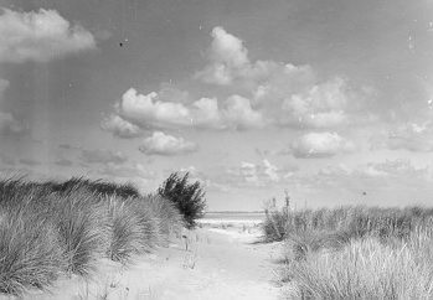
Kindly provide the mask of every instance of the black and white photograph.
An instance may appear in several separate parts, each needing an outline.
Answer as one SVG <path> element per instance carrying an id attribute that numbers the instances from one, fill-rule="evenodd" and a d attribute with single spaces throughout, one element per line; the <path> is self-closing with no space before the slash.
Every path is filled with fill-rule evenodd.
<path id="1" fill-rule="evenodd" d="M 0 0 L 0 300 L 389 300 L 433 300 L 433 0 Z"/>

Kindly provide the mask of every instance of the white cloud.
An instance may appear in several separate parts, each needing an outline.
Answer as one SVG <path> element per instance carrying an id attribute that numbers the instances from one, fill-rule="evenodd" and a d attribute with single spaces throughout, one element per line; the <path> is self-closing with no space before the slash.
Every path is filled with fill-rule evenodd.
<path id="1" fill-rule="evenodd" d="M 216 98 L 201 98 L 200 100 L 196 101 L 192 104 L 193 117 L 192 118 L 192 124 L 200 128 L 209 128 L 220 129 L 224 128 L 223 120 L 218 107 L 218 102 Z"/>
<path id="2" fill-rule="evenodd" d="M 233 95 L 227 99 L 226 104 L 227 108 L 224 112 L 225 118 L 229 124 L 233 127 L 241 129 L 255 128 L 259 128 L 264 126 L 264 121 L 262 115 L 258 112 L 252 108 L 250 100 L 246 98 L 242 97 L 238 95 Z"/>
<path id="3" fill-rule="evenodd" d="M 265 159 L 263 161 L 264 167 L 264 173 L 269 176 L 269 178 L 273 181 L 277 182 L 280 180 L 280 176 L 278 174 L 278 168 L 274 165 L 269 162 L 269 160 Z"/>
<path id="4" fill-rule="evenodd" d="M 46 62 L 59 57 L 95 48 L 96 46 L 95 39 L 91 33 L 79 25 L 72 25 L 54 10 L 50 10 L 40 9 L 39 11 L 23 12 L 17 12 L 7 9 L 3 9 L 3 13 L 0 16 L 0 62 L 21 63 L 27 61 Z"/>
<path id="5" fill-rule="evenodd" d="M 240 90 L 244 93 L 250 93 L 254 103 L 270 124 L 300 128 L 332 128 L 346 123 L 351 120 L 346 111 L 350 106 L 358 107 L 362 101 L 358 101 L 364 96 L 360 91 L 356 92 L 350 88 L 344 79 L 337 77 L 326 80 L 320 80 L 315 71 L 308 65 L 295 66 L 289 63 L 284 63 L 268 60 L 251 62 L 248 57 L 248 51 L 241 40 L 227 32 L 222 27 L 215 27 L 212 33 L 213 41 L 207 57 L 208 65 L 196 74 L 196 78 L 208 83 L 225 86 Z"/>
<path id="6" fill-rule="evenodd" d="M 182 125 L 187 125 L 191 123 L 190 111 L 181 103 L 167 102 L 158 101 L 158 93 L 152 92 L 146 95 L 140 94 L 134 88 L 130 88 L 122 97 L 122 101 L 119 103 L 118 108 L 121 115 L 123 118 L 145 125 L 151 125 L 163 127 Z"/>
<path id="7" fill-rule="evenodd" d="M 82 150 L 81 153 L 81 157 L 84 163 L 98 163 L 105 164 L 110 163 L 117 164 L 121 164 L 125 163 L 128 159 L 123 153 L 119 151 L 103 150 Z"/>
<path id="8" fill-rule="evenodd" d="M 101 128 L 106 131 L 111 132 L 115 136 L 122 138 L 135 138 L 141 136 L 142 134 L 140 127 L 127 121 L 123 119 L 117 115 L 110 115 L 101 122 Z"/>
<path id="9" fill-rule="evenodd" d="M 195 74 L 195 78 L 209 84 L 213 84 L 222 86 L 237 85 L 243 88 L 252 88 L 262 81 L 269 78 L 281 64 L 271 61 L 257 61 L 252 63 L 248 57 L 248 49 L 243 45 L 243 41 L 237 37 L 229 33 L 222 27 L 215 27 L 212 31 L 211 35 L 213 39 L 212 43 L 207 55 L 208 63 L 203 70 L 199 71 Z"/>
<path id="10" fill-rule="evenodd" d="M 172 102 L 165 102 L 160 100 L 159 93 L 153 92 L 146 95 L 140 94 L 134 89 L 130 88 L 122 97 L 121 102 L 117 104 L 118 113 L 123 118 L 144 128 L 161 128 L 192 127 L 208 129 L 229 129 L 227 128 L 242 129 L 259 128 L 264 126 L 264 120 L 260 113 L 253 108 L 250 100 L 246 98 L 236 95 L 228 97 L 220 109 L 216 98 L 202 98 L 188 105 Z"/>
<path id="11" fill-rule="evenodd" d="M 370 89 L 355 89 L 348 84 L 346 80 L 337 76 L 324 80 L 308 65 L 296 66 L 292 64 L 266 60 L 249 61 L 247 49 L 241 39 L 227 32 L 221 27 L 215 27 L 212 32 L 212 44 L 207 54 L 208 64 L 194 76 L 201 82 L 211 83 L 221 87 L 220 93 L 225 98 L 204 97 L 194 102 L 188 92 L 182 91 L 170 85 L 162 85 L 160 90 L 141 95 L 133 88 L 128 90 L 117 105 L 117 114 L 125 120 L 141 127 L 162 130 L 182 127 L 187 128 L 216 129 L 254 129 L 272 126 L 291 127 L 297 129 L 328 129 L 357 122 L 356 112 L 360 110 Z"/>
<path id="12" fill-rule="evenodd" d="M 139 148 L 139 150 L 145 154 L 150 155 L 159 155 L 170 156 L 177 155 L 186 154 L 194 152 L 198 150 L 197 144 L 187 141 L 180 137 L 176 137 L 166 134 L 162 132 L 154 132 L 152 136 L 145 139 L 144 140 Z"/>
<path id="13" fill-rule="evenodd" d="M 353 149 L 354 145 L 350 142 L 346 140 L 336 133 L 325 132 L 319 133 L 312 132 L 304 135 L 299 138 L 292 143 L 291 147 L 293 155 L 297 158 L 319 158 L 330 157 L 335 155 L 341 152 L 349 151 Z"/>
<path id="14" fill-rule="evenodd" d="M 190 101 L 190 95 L 188 91 L 183 90 L 179 89 L 175 86 L 169 83 L 162 83 L 159 90 L 158 95 L 159 100 L 165 102 L 170 102 L 185 103 Z"/>
<path id="15" fill-rule="evenodd" d="M 310 87 L 307 91 L 292 95 L 288 98 L 284 99 L 282 105 L 282 114 L 280 118 L 280 124 L 295 124 L 316 128 L 328 128 L 343 124 L 348 119 L 344 111 L 347 104 L 347 94 L 345 91 L 345 81 L 339 78 L 334 79 L 334 80 Z"/>
<path id="16" fill-rule="evenodd" d="M 213 41 L 208 54 L 211 64 L 206 67 L 203 71 L 197 73 L 196 76 L 205 82 L 221 85 L 227 85 L 232 83 L 237 74 L 236 73 L 249 66 L 248 52 L 240 39 L 228 33 L 221 27 L 215 27 L 212 32 Z"/>

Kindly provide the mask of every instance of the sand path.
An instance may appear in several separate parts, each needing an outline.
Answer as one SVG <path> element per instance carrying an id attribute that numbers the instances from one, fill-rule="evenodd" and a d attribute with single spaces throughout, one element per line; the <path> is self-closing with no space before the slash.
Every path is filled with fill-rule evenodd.
<path id="1" fill-rule="evenodd" d="M 272 283 L 274 266 L 272 262 L 279 251 L 277 245 L 254 244 L 257 239 L 256 235 L 238 234 L 234 231 L 213 229 L 190 232 L 187 238 L 171 244 L 169 248 L 159 250 L 157 255 L 148 260 L 135 265 L 123 279 L 122 286 L 141 287 L 129 293 L 134 299 L 201 300 L 239 300 L 244 299 L 271 300 L 278 298 L 278 289 Z"/>
<path id="2" fill-rule="evenodd" d="M 123 270 L 117 265 L 107 262 L 102 265 L 95 282 L 65 281 L 53 295 L 32 295 L 31 299 L 97 299 L 136 300 L 240 300 L 244 299 L 253 300 L 273 300 L 278 299 L 279 289 L 273 284 L 275 263 L 281 252 L 280 245 L 276 244 L 257 244 L 257 235 L 253 234 L 240 233 L 235 229 L 231 230 L 213 229 L 199 229 L 185 234 L 186 238 L 180 238 L 171 243 L 169 247 L 158 249 L 154 254 L 138 259 L 128 270 Z"/>

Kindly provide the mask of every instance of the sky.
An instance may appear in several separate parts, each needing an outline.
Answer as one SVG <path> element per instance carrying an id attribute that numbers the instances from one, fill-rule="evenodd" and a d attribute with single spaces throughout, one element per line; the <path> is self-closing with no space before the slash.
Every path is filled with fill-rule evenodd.
<path id="1" fill-rule="evenodd" d="M 23 175 L 30 179 L 65 179 L 75 176 L 134 183 L 144 193 L 153 192 L 173 171 L 189 172 L 192 181 L 199 180 L 205 189 L 209 210 L 260 210 L 265 202 L 274 197 L 282 204 L 286 192 L 296 207 L 314 207 L 361 204 L 374 205 L 430 205 L 433 200 L 433 0 L 377 0 L 165 0 L 0 0 L 0 177 Z"/>

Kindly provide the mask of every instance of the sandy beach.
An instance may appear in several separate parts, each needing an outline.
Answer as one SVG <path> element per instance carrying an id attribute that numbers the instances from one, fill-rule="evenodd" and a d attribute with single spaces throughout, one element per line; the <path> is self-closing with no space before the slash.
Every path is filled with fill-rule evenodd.
<path id="1" fill-rule="evenodd" d="M 92 279 L 87 281 L 76 278 L 60 281 L 58 287 L 52 290 L 52 294 L 34 294 L 28 295 L 23 299 L 59 299 L 63 300 L 82 299 L 108 299 L 125 300 L 129 299 L 140 300 L 150 299 L 167 300 L 213 300 L 230 299 L 237 300 L 246 299 L 269 300 L 278 299 L 279 290 L 274 281 L 275 262 L 281 253 L 279 243 L 267 244 L 259 243 L 259 233 L 257 229 L 245 231 L 238 227 L 233 227 L 226 229 L 206 227 L 192 231 L 185 231 L 182 236 L 173 240 L 167 248 L 159 248 L 153 253 L 136 259 L 134 263 L 127 268 L 106 260 L 101 261 L 98 272 Z"/>

